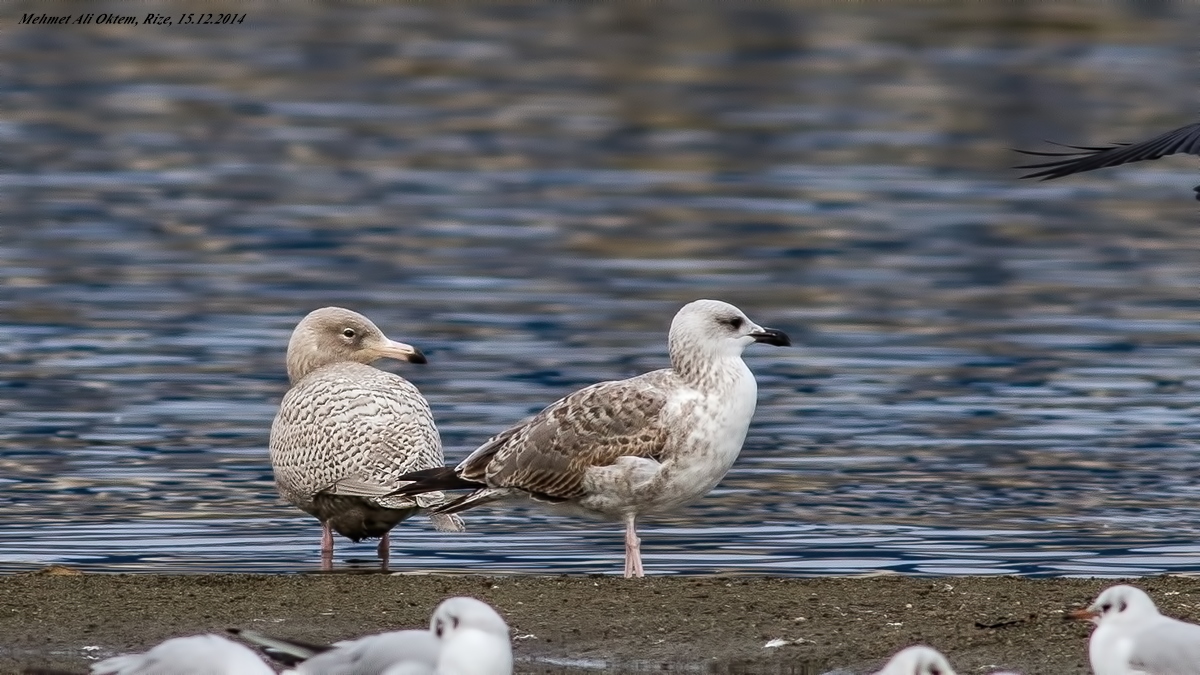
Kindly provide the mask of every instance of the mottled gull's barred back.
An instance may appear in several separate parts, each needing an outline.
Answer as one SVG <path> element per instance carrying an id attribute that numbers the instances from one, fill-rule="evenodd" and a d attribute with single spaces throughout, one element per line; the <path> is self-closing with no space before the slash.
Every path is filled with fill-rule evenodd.
<path id="1" fill-rule="evenodd" d="M 894 655 L 876 675 L 956 675 L 945 656 L 933 648 L 922 646 L 913 646 L 904 649 Z"/>
<path id="2" fill-rule="evenodd" d="M 296 326 L 287 349 L 287 368 L 291 385 L 281 404 L 271 429 L 270 452 L 277 488 L 285 500 L 320 520 L 323 530 L 321 549 L 324 566 L 331 565 L 334 531 L 353 540 L 380 537 L 379 553 L 386 566 L 389 549 L 388 531 L 423 507 L 441 503 L 443 496 L 435 493 L 414 498 L 384 496 L 402 483 L 398 477 L 406 472 L 443 465 L 441 441 L 428 404 L 417 388 L 402 377 L 367 365 L 384 357 L 425 364 L 425 356 L 415 347 L 388 339 L 367 317 L 347 309 L 329 307 L 312 311 Z M 461 521 L 452 515 L 431 515 L 438 530 L 461 530 Z"/>
<path id="3" fill-rule="evenodd" d="M 417 471 L 400 478 L 417 481 L 396 491 L 396 495 L 414 495 L 437 490 L 470 489 L 474 492 L 437 509 L 450 514 L 501 498 L 521 496 L 626 523 L 626 576 L 643 576 L 636 522 L 640 515 L 666 511 L 691 503 L 709 491 L 722 479 L 740 452 L 756 403 L 756 381 L 740 356 L 745 347 L 756 342 L 785 346 L 791 343 L 782 331 L 760 328 L 735 306 L 715 300 L 698 300 L 683 307 L 674 317 L 668 338 L 672 367 L 620 381 L 603 382 L 578 391 L 554 403 L 537 414 L 489 439 L 458 466 Z"/>

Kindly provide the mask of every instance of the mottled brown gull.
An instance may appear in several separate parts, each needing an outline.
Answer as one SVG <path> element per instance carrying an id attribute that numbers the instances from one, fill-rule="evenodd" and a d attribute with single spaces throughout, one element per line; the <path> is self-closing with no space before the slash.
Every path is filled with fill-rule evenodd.
<path id="1" fill-rule="evenodd" d="M 312 311 L 295 328 L 287 349 L 287 368 L 291 387 L 282 401 L 271 431 L 270 452 L 277 488 L 285 500 L 320 520 L 323 530 L 321 549 L 324 566 L 331 566 L 334 531 L 353 540 L 380 537 L 379 554 L 386 566 L 389 552 L 389 530 L 422 508 L 441 503 L 443 497 L 437 492 L 414 497 L 385 496 L 402 483 L 399 477 L 406 472 L 443 465 L 440 437 L 427 402 L 414 385 L 403 378 L 367 365 L 384 357 L 425 364 L 425 356 L 415 347 L 388 339 L 367 317 L 347 309 L 329 307 Z M 434 514 L 430 517 L 438 530 L 462 530 L 460 519 L 448 514 Z"/>
<path id="2" fill-rule="evenodd" d="M 756 342 L 783 346 L 791 343 L 783 332 L 758 326 L 735 306 L 715 300 L 698 300 L 679 309 L 668 332 L 671 367 L 620 381 L 601 382 L 572 393 L 539 413 L 489 439 L 458 466 L 415 471 L 399 479 L 417 481 L 394 492 L 400 496 L 452 489 L 473 489 L 471 493 L 436 509 L 451 514 L 497 499 L 523 495 L 573 511 L 623 521 L 626 527 L 625 577 L 644 575 L 635 523 L 640 515 L 668 511 L 692 502 L 709 492 L 725 475 L 741 451 L 756 404 L 757 384 L 740 355 L 746 346 Z"/>

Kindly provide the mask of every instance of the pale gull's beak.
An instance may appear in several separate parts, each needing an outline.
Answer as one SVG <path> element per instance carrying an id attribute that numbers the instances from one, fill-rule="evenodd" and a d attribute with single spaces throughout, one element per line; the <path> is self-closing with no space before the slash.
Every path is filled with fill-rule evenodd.
<path id="1" fill-rule="evenodd" d="M 385 338 L 385 342 L 380 346 L 374 349 L 380 358 L 384 357 L 391 358 L 412 363 L 423 364 L 428 363 L 425 356 L 417 347 Z"/>

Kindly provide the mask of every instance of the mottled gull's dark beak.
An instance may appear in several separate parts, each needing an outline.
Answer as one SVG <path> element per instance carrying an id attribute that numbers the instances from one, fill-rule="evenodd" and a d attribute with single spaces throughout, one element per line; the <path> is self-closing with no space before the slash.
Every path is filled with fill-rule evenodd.
<path id="1" fill-rule="evenodd" d="M 790 338 L 782 331 L 775 329 L 764 328 L 749 333 L 755 342 L 768 344 L 778 346 L 791 346 Z"/>
<path id="2" fill-rule="evenodd" d="M 378 353 L 383 357 L 387 357 L 412 363 L 423 364 L 428 363 L 425 355 L 416 347 L 403 343 L 391 340 L 387 340 L 382 347 L 378 348 Z"/>

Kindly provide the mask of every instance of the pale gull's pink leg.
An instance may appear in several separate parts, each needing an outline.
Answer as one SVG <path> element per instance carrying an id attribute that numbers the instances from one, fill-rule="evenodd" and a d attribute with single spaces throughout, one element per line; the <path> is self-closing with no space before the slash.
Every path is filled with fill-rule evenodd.
<path id="1" fill-rule="evenodd" d="M 640 540 L 637 535 L 635 525 L 636 515 L 626 516 L 626 536 L 625 541 L 626 545 L 624 578 L 639 577 L 643 577 L 644 573 L 640 553 Z"/>
<path id="2" fill-rule="evenodd" d="M 390 533 L 384 533 L 378 545 L 377 550 L 378 556 L 380 557 L 383 571 L 387 572 L 390 556 Z"/>
<path id="3" fill-rule="evenodd" d="M 326 523 L 322 522 L 322 527 L 323 531 L 321 543 L 322 570 L 327 571 L 332 570 L 332 564 L 334 544 L 332 528 Z"/>

